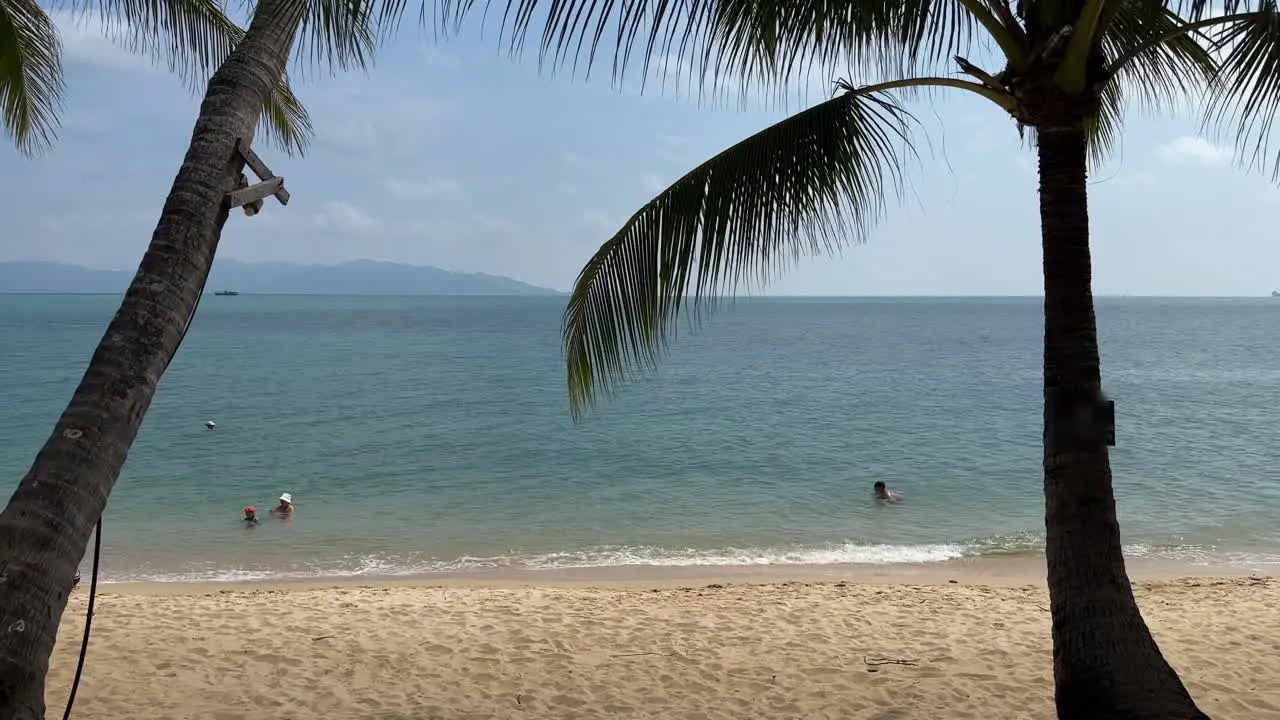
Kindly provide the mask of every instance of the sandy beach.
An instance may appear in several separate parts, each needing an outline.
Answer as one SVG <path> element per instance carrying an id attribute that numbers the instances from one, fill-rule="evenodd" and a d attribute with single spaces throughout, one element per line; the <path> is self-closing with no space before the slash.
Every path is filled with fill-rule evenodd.
<path id="1" fill-rule="evenodd" d="M 585 584 L 463 583 L 432 587 L 403 583 L 375 587 L 107 586 L 100 591 L 93 638 L 75 716 L 89 718 L 350 718 L 424 720 L 431 718 L 864 718 L 868 719 L 1053 718 L 1047 597 L 1042 585 L 968 579 L 888 584 L 874 578 L 860 581 L 676 582 L 589 587 Z M 1140 604 L 1162 648 L 1205 711 L 1218 720 L 1280 718 L 1280 582 L 1273 578 L 1223 577 L 1143 582 L 1138 587 Z M 80 589 L 71 600 L 48 683 L 50 714 L 60 716 L 75 664 L 87 593 Z"/>

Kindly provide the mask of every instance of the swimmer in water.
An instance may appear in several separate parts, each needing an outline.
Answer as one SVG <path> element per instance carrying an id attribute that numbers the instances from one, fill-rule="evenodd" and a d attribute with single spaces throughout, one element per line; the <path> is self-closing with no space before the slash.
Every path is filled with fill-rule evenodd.
<path id="1" fill-rule="evenodd" d="M 256 515 L 256 508 L 253 506 L 247 506 L 244 510 L 244 522 L 248 525 L 256 524 L 260 521 Z"/>
<path id="2" fill-rule="evenodd" d="M 873 485 L 873 491 L 876 500 L 888 502 L 896 502 L 902 498 L 899 494 L 888 489 L 884 481 L 876 481 Z"/>
<path id="3" fill-rule="evenodd" d="M 286 492 L 281 495 L 279 499 L 279 504 L 270 511 L 279 516 L 288 516 L 292 514 L 294 510 L 291 493 Z"/>

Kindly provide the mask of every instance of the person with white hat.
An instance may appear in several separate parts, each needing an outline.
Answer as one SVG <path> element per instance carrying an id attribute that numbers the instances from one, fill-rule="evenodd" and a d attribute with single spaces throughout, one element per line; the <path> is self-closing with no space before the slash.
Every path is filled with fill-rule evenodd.
<path id="1" fill-rule="evenodd" d="M 294 510 L 291 493 L 285 492 L 279 498 L 279 504 L 270 511 L 274 514 L 283 515 L 290 515 Z"/>

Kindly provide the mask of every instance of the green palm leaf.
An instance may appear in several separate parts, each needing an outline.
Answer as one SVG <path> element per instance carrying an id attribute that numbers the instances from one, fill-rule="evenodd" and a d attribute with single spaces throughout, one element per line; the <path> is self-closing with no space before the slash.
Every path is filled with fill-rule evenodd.
<path id="1" fill-rule="evenodd" d="M 837 97 L 792 116 L 722 152 L 685 175 L 634 214 L 590 260 L 577 279 L 564 316 L 563 334 L 571 409 L 576 418 L 601 395 L 637 371 L 651 369 L 660 358 L 681 310 L 690 309 L 695 319 L 719 297 L 746 282 L 761 282 L 800 256 L 829 251 L 849 241 L 861 241 L 902 184 L 901 160 L 911 152 L 908 133 L 912 118 L 888 96 L 849 89 Z"/>
<path id="2" fill-rule="evenodd" d="M 1149 110 L 1163 112 L 1186 106 L 1187 101 L 1194 100 L 1214 74 L 1217 64 L 1207 48 L 1206 37 L 1196 32 L 1178 33 L 1189 25 L 1184 19 L 1167 8 L 1164 0 L 1124 0 L 1114 5 L 1115 11 L 1101 39 L 1101 51 L 1107 62 L 1125 59 L 1109 81 L 1124 86 L 1126 96 L 1135 97 Z"/>
<path id="3" fill-rule="evenodd" d="M 967 52 L 980 29 L 967 5 L 981 7 L 983 0 L 697 0 L 434 0 L 438 30 L 453 31 L 479 5 L 487 14 L 501 10 L 501 37 L 512 54 L 521 54 L 530 38 L 535 36 L 540 65 L 554 69 L 570 65 L 589 74 L 601 58 L 601 45 L 613 45 L 611 68 L 615 83 L 638 66 L 642 80 L 656 74 L 665 81 L 692 78 L 702 93 L 735 86 L 743 92 L 753 87 L 781 89 L 802 71 L 832 74 L 842 71 L 854 77 L 900 77 L 931 73 L 957 53 Z M 390 0 L 379 8 L 383 16 L 397 17 L 407 0 Z"/>
<path id="4" fill-rule="evenodd" d="M 81 19 L 99 18 L 107 36 L 131 53 L 146 55 L 178 76 L 192 90 L 202 89 L 211 74 L 229 54 L 244 32 L 225 13 L 225 6 L 212 0 L 73 0 L 66 5 Z"/>
<path id="5" fill-rule="evenodd" d="M 288 0 L 304 5 L 304 19 L 299 32 L 296 51 L 299 59 L 305 59 L 303 67 L 311 66 L 334 72 L 339 70 L 366 69 L 371 63 L 376 41 L 376 18 L 374 12 L 374 0 Z"/>
<path id="6" fill-rule="evenodd" d="M 568 65 L 589 75 L 600 59 L 602 44 L 613 44 L 611 67 L 614 82 L 620 82 L 639 60 L 641 79 L 646 80 L 654 73 L 665 81 L 687 77 L 696 78 L 701 88 L 717 86 L 724 77 L 744 86 L 754 77 L 769 74 L 779 21 L 776 0 L 532 0 L 437 0 L 437 15 L 440 30 L 454 31 L 479 4 L 487 15 L 502 6 L 500 39 L 514 56 L 522 53 L 531 37 L 535 37 L 540 66 L 556 69 Z M 383 14 L 396 14 L 407 0 L 388 0 Z"/>
<path id="7" fill-rule="evenodd" d="M 245 34 L 243 29 L 226 14 L 226 6 L 218 0 L 74 0 L 66 5 L 83 18 L 90 12 L 101 18 L 106 34 L 130 52 L 146 55 L 180 77 L 192 91 L 202 91 L 207 81 Z M 318 66 L 332 69 L 363 68 L 370 62 L 374 40 L 370 0 L 287 0 L 297 4 L 296 11 L 304 13 L 297 47 L 305 66 Z M 265 106 L 260 128 L 273 143 L 289 154 L 304 154 L 314 133 L 308 114 L 286 82 L 283 77 Z"/>
<path id="8" fill-rule="evenodd" d="M 61 65 L 61 47 L 58 32 L 50 17 L 32 0 L 0 0 L 0 113 L 7 133 L 20 151 L 29 156 L 37 155 L 48 148 L 56 135 L 63 88 Z"/>
<path id="9" fill-rule="evenodd" d="M 286 76 L 275 88 L 265 105 L 260 126 L 267 136 L 281 149 L 288 154 L 304 155 L 315 133 L 308 113 L 291 89 Z"/>
<path id="10" fill-rule="evenodd" d="M 1184 20 L 1169 10 L 1163 0 L 1122 0 L 1109 6 L 1111 11 L 1100 38 L 1099 47 L 1105 66 L 1121 61 L 1102 88 L 1098 113 L 1089 120 L 1091 165 L 1097 169 L 1114 154 L 1119 144 L 1127 99 L 1135 96 L 1145 109 L 1152 112 L 1165 112 L 1188 105 L 1206 85 L 1214 73 L 1216 64 L 1199 33 L 1176 34 L 1187 25 Z"/>
<path id="11" fill-rule="evenodd" d="M 200 89 L 243 36 L 244 30 L 227 16 L 227 5 L 221 0 L 70 0 L 70 7 L 80 13 L 93 11 L 102 18 L 108 35 L 132 52 L 151 56 L 153 60 L 166 66 L 194 89 Z M 308 63 L 338 69 L 366 66 L 373 43 L 370 0 L 280 0 L 295 6 L 291 10 L 302 14 L 303 20 L 297 43 L 297 54 Z"/>
<path id="12" fill-rule="evenodd" d="M 1089 161 L 1091 169 L 1096 170 L 1102 167 L 1116 152 L 1120 141 L 1125 99 L 1124 86 L 1119 83 L 1109 83 L 1101 89 L 1099 112 L 1087 121 L 1087 128 L 1089 135 Z"/>
<path id="13" fill-rule="evenodd" d="M 1234 135 L 1235 149 L 1250 168 L 1265 169 L 1269 166 L 1273 180 L 1280 179 L 1280 157 L 1272 157 L 1271 135 L 1276 116 L 1280 111 L 1280 16 L 1274 0 L 1265 0 L 1256 3 L 1254 15 L 1222 26 L 1212 36 L 1217 46 L 1226 52 L 1211 85 L 1205 115 L 1205 124 Z"/>

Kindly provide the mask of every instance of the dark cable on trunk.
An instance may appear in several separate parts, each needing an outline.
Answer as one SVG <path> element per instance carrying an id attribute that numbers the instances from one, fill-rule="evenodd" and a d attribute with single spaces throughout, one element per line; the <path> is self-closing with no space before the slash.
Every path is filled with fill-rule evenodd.
<path id="1" fill-rule="evenodd" d="M 102 528 L 101 519 L 99 519 L 95 530 L 95 537 L 90 586 L 83 637 L 77 667 L 62 720 L 69 720 L 71 714 L 86 658 L 96 598 L 96 588 L 98 583 Z"/>

